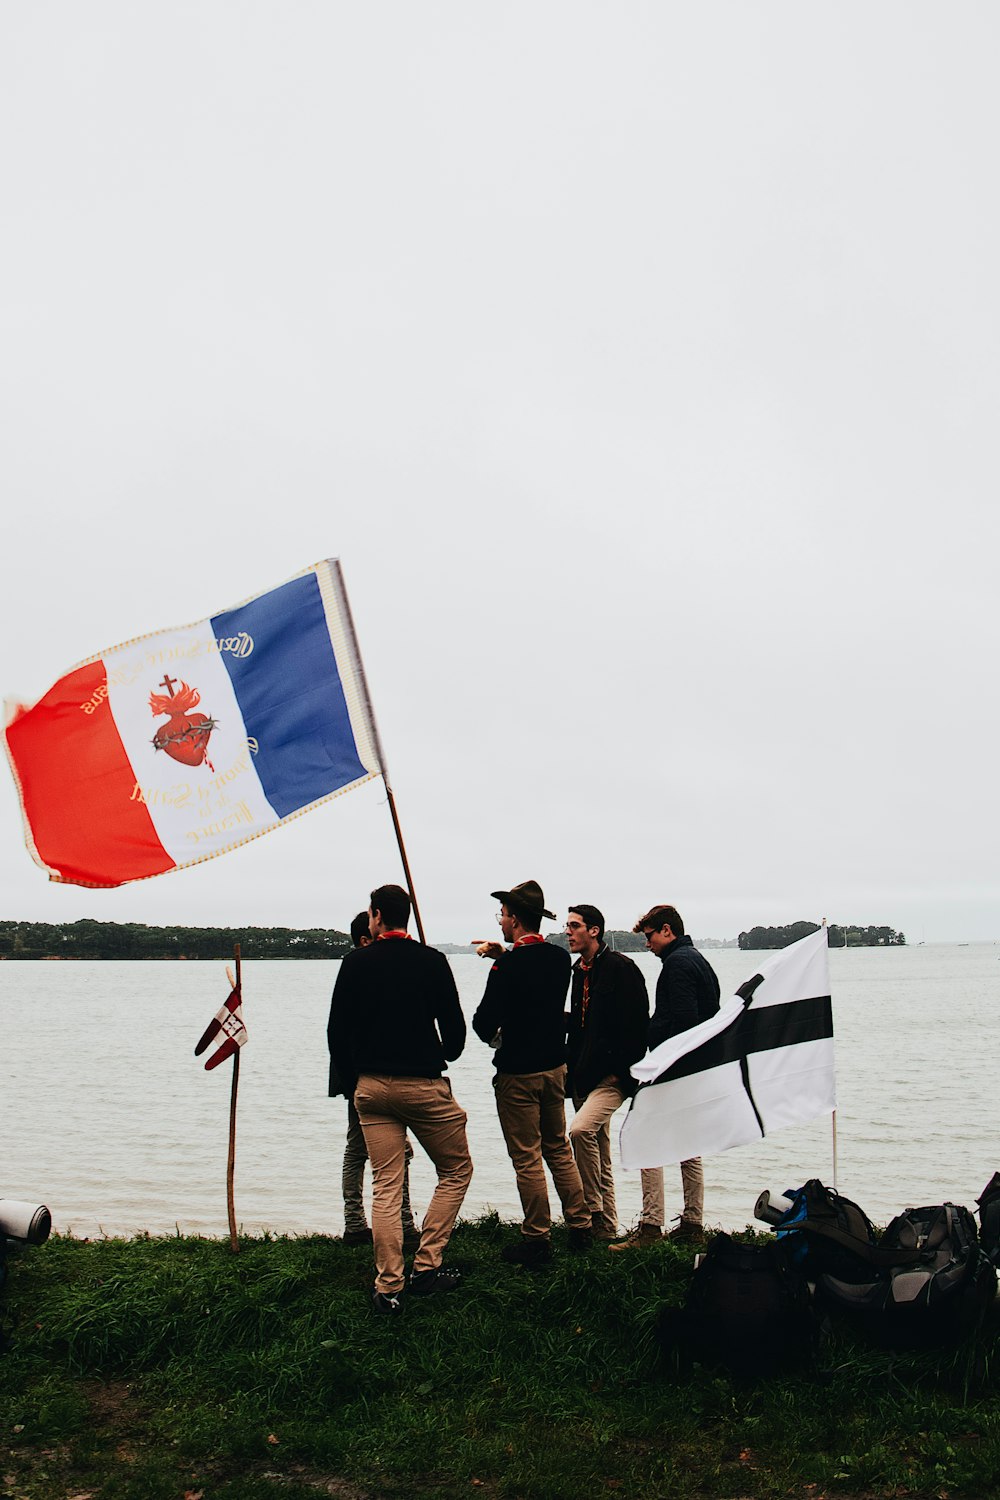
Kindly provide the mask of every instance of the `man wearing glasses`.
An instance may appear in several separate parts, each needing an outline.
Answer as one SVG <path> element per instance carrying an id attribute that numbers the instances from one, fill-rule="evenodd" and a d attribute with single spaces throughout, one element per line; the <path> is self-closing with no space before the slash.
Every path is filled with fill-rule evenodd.
<path id="1" fill-rule="evenodd" d="M 648 1045 L 650 1051 L 666 1039 L 687 1030 L 712 1016 L 719 1010 L 720 988 L 716 974 L 702 954 L 695 948 L 675 907 L 660 903 L 641 916 L 632 931 L 644 934 L 648 950 L 660 959 L 662 967 L 656 986 L 654 1010 L 649 1024 Z M 684 1207 L 678 1225 L 667 1237 L 675 1241 L 703 1244 L 703 1172 L 701 1158 L 693 1158 L 680 1163 Z M 662 1168 L 642 1169 L 643 1217 L 634 1233 L 610 1248 L 617 1250 L 661 1238 L 664 1196 Z"/>
<path id="2" fill-rule="evenodd" d="M 542 888 L 533 880 L 491 894 L 502 903 L 498 919 L 508 950 L 497 941 L 478 944 L 478 955 L 495 959 L 472 1025 L 479 1038 L 496 1047 L 494 1084 L 499 1121 L 516 1176 L 524 1216 L 520 1241 L 501 1250 L 503 1260 L 532 1270 L 552 1260 L 550 1207 L 543 1163 L 549 1167 L 563 1210 L 572 1251 L 584 1250 L 592 1244 L 591 1219 L 576 1163 L 566 1134 L 565 1111 L 566 1045 L 565 1002 L 571 961 L 564 949 L 546 943 L 539 930 L 542 917 L 554 920 L 554 915 L 545 909 Z"/>
<path id="3" fill-rule="evenodd" d="M 594 1239 L 613 1241 L 618 1232 L 610 1137 L 610 1118 L 637 1087 L 629 1068 L 645 1054 L 649 1014 L 649 1004 L 645 981 L 637 965 L 625 955 L 609 949 L 604 941 L 605 921 L 600 909 L 580 902 L 570 909 L 565 928 L 571 953 L 579 955 L 572 969 L 571 1007 L 568 1024 L 568 1061 L 567 1084 L 576 1112 L 568 1132 L 592 1217 Z"/>

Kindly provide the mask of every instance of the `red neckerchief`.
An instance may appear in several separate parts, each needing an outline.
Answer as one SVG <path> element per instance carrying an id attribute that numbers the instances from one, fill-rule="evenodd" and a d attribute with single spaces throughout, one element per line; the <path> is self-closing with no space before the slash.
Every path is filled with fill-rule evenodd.
<path id="1" fill-rule="evenodd" d="M 583 980 L 581 1000 L 581 1027 L 586 1027 L 590 996 L 590 980 L 593 961 L 589 964 L 585 963 L 581 957 L 579 964 L 580 971 L 584 975 Z"/>
<path id="2" fill-rule="evenodd" d="M 526 933 L 515 941 L 513 945 L 514 948 L 545 942 L 545 938 L 539 933 Z"/>
<path id="3" fill-rule="evenodd" d="M 590 997 L 590 979 L 593 965 L 602 950 L 600 946 L 595 953 L 590 963 L 586 963 L 581 957 L 578 965 L 583 978 L 581 1001 L 581 1027 L 585 1027 L 586 1023 Z"/>
<path id="4" fill-rule="evenodd" d="M 378 935 L 377 941 L 389 939 L 409 939 L 410 935 L 405 930 L 399 929 L 394 929 L 382 933 Z"/>

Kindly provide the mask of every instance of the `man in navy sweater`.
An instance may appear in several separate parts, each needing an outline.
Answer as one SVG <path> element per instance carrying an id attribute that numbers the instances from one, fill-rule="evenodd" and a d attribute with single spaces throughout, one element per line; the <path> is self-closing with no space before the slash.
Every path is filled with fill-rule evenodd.
<path id="1" fill-rule="evenodd" d="M 502 903 L 499 921 L 505 941 L 513 945 L 509 951 L 497 942 L 483 943 L 477 949 L 480 956 L 495 958 L 483 998 L 473 1018 L 473 1028 L 482 1040 L 496 1047 L 494 1084 L 499 1121 L 514 1168 L 524 1214 L 521 1241 L 500 1252 L 507 1262 L 534 1268 L 552 1259 L 550 1210 L 543 1162 L 548 1165 L 563 1208 L 571 1250 L 583 1250 L 592 1243 L 591 1216 L 566 1132 L 565 1111 L 566 1048 L 565 999 L 570 976 L 570 959 L 564 949 L 546 943 L 539 931 L 542 916 L 555 919 L 544 907 L 543 891 L 536 881 L 528 881 L 491 895 Z"/>
<path id="2" fill-rule="evenodd" d="M 685 932 L 683 921 L 674 906 L 661 903 L 651 908 L 636 923 L 633 931 L 644 934 L 648 950 L 660 959 L 662 967 L 656 986 L 654 1010 L 649 1022 L 648 1045 L 650 1051 L 666 1039 L 687 1030 L 714 1015 L 720 1007 L 720 984 L 713 969 Z M 678 1224 L 667 1237 L 675 1241 L 703 1244 L 703 1170 L 700 1156 L 680 1163 L 684 1207 Z M 643 1213 L 638 1227 L 628 1236 L 610 1247 L 613 1251 L 628 1248 L 662 1238 L 664 1194 L 662 1167 L 641 1170 Z"/>
<path id="3" fill-rule="evenodd" d="M 466 1137 L 466 1113 L 455 1100 L 443 1068 L 464 1050 L 466 1029 L 452 972 L 444 955 L 407 937 L 411 898 L 399 885 L 384 885 L 372 892 L 368 918 L 373 944 L 349 953 L 342 961 L 331 1003 L 328 1037 L 331 1058 L 354 1099 L 371 1162 L 373 1177 L 372 1224 L 376 1273 L 372 1302 L 378 1313 L 398 1313 L 405 1280 L 401 1208 L 407 1129 L 411 1130 L 437 1168 L 437 1184 L 425 1215 L 408 1283 L 412 1296 L 451 1289 L 462 1279 L 457 1269 L 442 1266 L 442 1257 L 473 1173 Z"/>

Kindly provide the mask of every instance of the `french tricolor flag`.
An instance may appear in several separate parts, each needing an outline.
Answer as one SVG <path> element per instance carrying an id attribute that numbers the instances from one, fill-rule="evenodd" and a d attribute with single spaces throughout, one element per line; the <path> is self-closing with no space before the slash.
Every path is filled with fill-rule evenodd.
<path id="1" fill-rule="evenodd" d="M 107 888 L 191 865 L 230 850 L 382 772 L 377 737 L 339 562 L 327 559 L 276 588 L 190 626 L 157 632 L 119 645 L 69 671 L 33 706 L 5 703 L 7 753 L 19 794 L 28 849 L 53 880 Z"/>

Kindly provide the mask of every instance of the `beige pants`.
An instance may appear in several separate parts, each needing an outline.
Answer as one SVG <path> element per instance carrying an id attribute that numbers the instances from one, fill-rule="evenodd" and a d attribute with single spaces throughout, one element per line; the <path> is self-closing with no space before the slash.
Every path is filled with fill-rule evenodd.
<path id="1" fill-rule="evenodd" d="M 610 1120 L 626 1096 L 612 1077 L 605 1079 L 586 1096 L 574 1097 L 575 1116 L 569 1128 L 569 1137 L 580 1174 L 587 1206 L 591 1210 L 594 1233 L 613 1235 L 617 1234 L 617 1217 L 610 1134 Z"/>
<path id="2" fill-rule="evenodd" d="M 701 1158 L 692 1158 L 680 1163 L 683 1200 L 682 1222 L 701 1226 L 703 1219 L 704 1178 Z M 662 1227 L 664 1223 L 664 1181 L 662 1168 L 641 1169 L 640 1176 L 642 1195 L 641 1221 Z"/>
<path id="3" fill-rule="evenodd" d="M 498 1073 L 494 1080 L 498 1116 L 515 1173 L 524 1215 L 522 1233 L 529 1238 L 547 1238 L 552 1224 L 543 1161 L 548 1166 L 569 1228 L 590 1227 L 591 1220 L 580 1177 L 566 1133 L 565 1114 L 565 1066 L 543 1072 L 521 1075 Z"/>
<path id="4" fill-rule="evenodd" d="M 438 1181 L 423 1220 L 420 1243 L 412 1263 L 415 1273 L 439 1267 L 473 1172 L 466 1136 L 466 1113 L 453 1098 L 449 1080 L 364 1075 L 359 1079 L 354 1097 L 373 1173 L 372 1225 L 376 1271 L 375 1289 L 389 1296 L 398 1293 L 404 1286 L 403 1234 L 401 1212 L 407 1128 L 412 1132 L 436 1167 Z"/>

